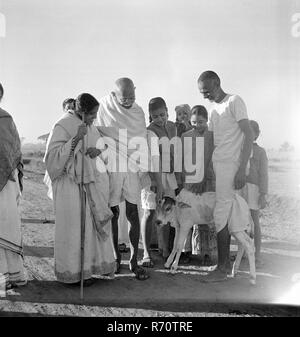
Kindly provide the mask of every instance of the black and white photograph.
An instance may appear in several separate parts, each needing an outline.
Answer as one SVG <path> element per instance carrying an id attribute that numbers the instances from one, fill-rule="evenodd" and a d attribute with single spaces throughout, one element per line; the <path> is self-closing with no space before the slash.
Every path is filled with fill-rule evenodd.
<path id="1" fill-rule="evenodd" d="M 105 335 L 133 335 L 174 333 L 189 335 L 200 328 L 201 318 L 262 317 L 300 317 L 300 58 L 300 0 L 211 0 L 0 0 L 0 317 L 102 317 L 101 330 Z"/>

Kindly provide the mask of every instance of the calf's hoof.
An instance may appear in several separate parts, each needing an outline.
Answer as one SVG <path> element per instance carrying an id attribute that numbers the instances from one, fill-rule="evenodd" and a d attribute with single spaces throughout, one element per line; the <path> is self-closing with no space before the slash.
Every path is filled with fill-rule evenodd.
<path id="1" fill-rule="evenodd" d="M 170 265 L 167 263 L 165 263 L 164 266 L 165 269 L 170 269 Z"/>
<path id="2" fill-rule="evenodd" d="M 256 285 L 256 278 L 250 278 L 249 282 L 250 282 L 251 285 Z"/>
<path id="3" fill-rule="evenodd" d="M 232 270 L 232 274 L 231 272 L 232 277 L 236 277 L 237 273 L 238 275 L 238 270 Z"/>

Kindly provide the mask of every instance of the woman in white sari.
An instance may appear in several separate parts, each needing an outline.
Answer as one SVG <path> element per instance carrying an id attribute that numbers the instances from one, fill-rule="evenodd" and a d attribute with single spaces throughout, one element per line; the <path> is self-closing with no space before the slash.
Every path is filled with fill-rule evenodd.
<path id="1" fill-rule="evenodd" d="M 92 123 L 96 117 L 99 106 L 98 101 L 92 96 L 88 94 L 81 94 L 76 100 L 76 108 L 74 113 L 67 112 L 54 126 L 50 134 L 44 159 L 47 171 L 45 181 L 53 198 L 55 214 L 55 272 L 58 282 L 77 284 L 81 277 L 81 266 L 80 262 L 81 250 L 81 196 L 80 192 L 82 156 L 82 139 L 85 138 L 86 150 L 84 154 L 84 190 L 86 209 L 84 255 L 84 285 L 91 285 L 95 280 L 91 275 L 113 275 L 115 270 L 115 261 L 113 253 L 111 234 L 111 219 L 113 214 L 108 206 L 109 198 L 109 179 L 103 162 L 100 157 L 101 151 L 95 147 L 100 135 Z M 82 124 L 83 111 L 85 118 Z"/>
<path id="2" fill-rule="evenodd" d="M 26 285 L 26 276 L 23 264 L 23 256 L 21 226 L 21 221 L 18 206 L 19 199 L 22 187 L 22 169 L 20 140 L 18 132 L 12 118 L 7 112 L 0 108 L 0 293 L 15 286 Z M 0 83 L 0 102 L 4 91 Z"/>

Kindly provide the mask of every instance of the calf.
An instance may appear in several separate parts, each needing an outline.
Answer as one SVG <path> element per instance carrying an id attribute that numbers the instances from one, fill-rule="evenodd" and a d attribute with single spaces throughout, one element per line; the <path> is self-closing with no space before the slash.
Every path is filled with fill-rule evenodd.
<path id="1" fill-rule="evenodd" d="M 196 195 L 183 189 L 176 199 L 175 200 L 166 196 L 156 210 L 157 225 L 163 225 L 170 223 L 176 230 L 174 241 L 173 249 L 165 264 L 165 268 L 171 268 L 171 272 L 177 271 L 180 256 L 189 231 L 193 226 L 195 224 L 209 224 L 209 226 L 213 226 L 213 212 L 215 205 L 215 192 L 207 192 L 200 195 Z M 248 257 L 250 268 L 250 284 L 256 284 L 256 277 L 253 239 L 250 238 L 249 233 L 253 227 L 253 222 L 249 213 L 249 227 L 248 232 L 244 231 L 234 232 L 230 233 L 234 236 L 238 243 L 238 253 L 233 267 L 232 276 L 236 276 L 244 251 L 246 251 Z M 246 202 L 242 199 L 241 203 L 245 202 L 245 206 L 247 210 Z M 188 199 L 189 203 L 183 202 Z"/>

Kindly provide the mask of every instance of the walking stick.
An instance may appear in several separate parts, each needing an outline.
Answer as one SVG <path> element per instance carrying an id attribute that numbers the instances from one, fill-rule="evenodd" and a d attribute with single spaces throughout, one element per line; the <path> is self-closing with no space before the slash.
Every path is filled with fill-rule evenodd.
<path id="1" fill-rule="evenodd" d="M 81 195 L 81 271 L 80 292 L 80 299 L 83 300 L 83 292 L 84 272 L 84 253 L 85 233 L 85 223 L 86 211 L 84 185 L 84 163 L 85 147 L 84 136 L 82 139 L 82 158 L 81 179 L 81 187 L 80 191 Z M 85 121 L 85 114 L 86 113 L 82 112 L 82 118 L 83 124 Z"/>

